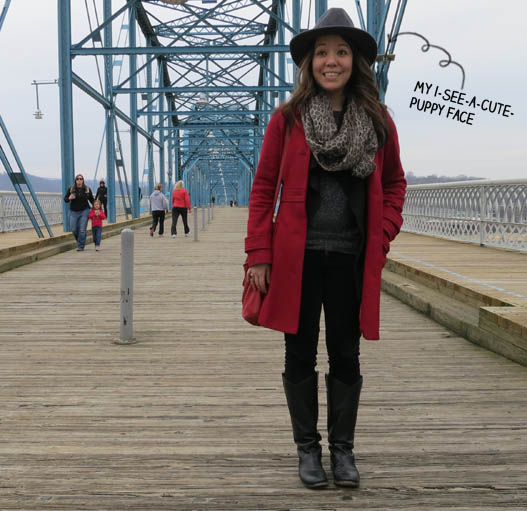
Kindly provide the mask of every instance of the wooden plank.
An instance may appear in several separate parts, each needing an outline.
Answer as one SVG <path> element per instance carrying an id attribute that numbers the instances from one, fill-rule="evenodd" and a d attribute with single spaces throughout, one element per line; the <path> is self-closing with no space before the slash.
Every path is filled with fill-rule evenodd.
<path id="1" fill-rule="evenodd" d="M 135 232 L 135 334 L 139 343 L 125 347 L 112 343 L 119 333 L 119 237 L 102 240 L 102 251 L 68 252 L 0 275 L 0 509 L 5 510 L 233 510 L 418 510 L 429 509 L 470 510 L 525 509 L 527 505 L 527 369 L 463 340 L 389 296 L 383 296 L 382 342 L 362 342 L 362 370 L 365 381 L 357 429 L 357 453 L 362 482 L 360 490 L 304 490 L 296 475 L 297 463 L 281 382 L 283 345 L 282 334 L 249 326 L 239 318 L 246 209 L 216 207 L 214 220 L 196 243 L 191 238 L 149 237 L 146 227 Z M 325 427 L 326 399 L 321 376 L 320 411 L 325 466 L 329 469 Z M 324 342 L 320 342 L 319 373 L 327 370 Z"/>

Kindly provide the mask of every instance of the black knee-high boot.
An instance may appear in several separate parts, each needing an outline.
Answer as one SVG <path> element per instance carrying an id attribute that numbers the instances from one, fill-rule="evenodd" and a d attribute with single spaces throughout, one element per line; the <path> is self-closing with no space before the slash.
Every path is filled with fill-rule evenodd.
<path id="1" fill-rule="evenodd" d="M 328 484 L 327 477 L 321 463 L 321 456 L 320 435 L 317 430 L 318 412 L 318 373 L 314 372 L 312 376 L 296 384 L 288 381 L 282 373 L 283 384 L 291 419 L 293 434 L 299 458 L 299 477 L 306 486 L 312 488 L 322 487 Z"/>
<path id="2" fill-rule="evenodd" d="M 326 382 L 328 398 L 328 438 L 331 455 L 331 467 L 333 472 L 335 485 L 354 487 L 359 486 L 360 479 L 353 452 L 355 429 L 360 395 L 363 381 L 361 377 L 353 386 L 344 383 L 326 373 Z"/>

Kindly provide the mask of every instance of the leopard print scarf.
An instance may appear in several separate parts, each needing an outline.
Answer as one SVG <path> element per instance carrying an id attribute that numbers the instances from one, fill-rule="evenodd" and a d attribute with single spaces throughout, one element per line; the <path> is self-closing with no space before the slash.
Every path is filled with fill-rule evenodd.
<path id="1" fill-rule="evenodd" d="M 353 99 L 348 100 L 341 127 L 338 129 L 333 113 L 329 98 L 326 94 L 320 93 L 311 98 L 301 110 L 301 115 L 307 142 L 314 156 L 322 168 L 328 171 L 335 171 L 350 170 L 353 176 L 364 178 L 371 174 L 376 168 L 373 160 L 378 148 L 378 141 L 372 121 L 362 106 L 357 105 Z"/>

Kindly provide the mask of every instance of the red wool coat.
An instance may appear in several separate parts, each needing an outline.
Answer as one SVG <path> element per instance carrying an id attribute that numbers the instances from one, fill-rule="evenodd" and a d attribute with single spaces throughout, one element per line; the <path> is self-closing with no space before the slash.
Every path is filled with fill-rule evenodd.
<path id="1" fill-rule="evenodd" d="M 302 273 L 307 230 L 306 200 L 310 154 L 302 125 L 295 122 L 287 146 L 283 148 L 286 128 L 284 116 L 278 111 L 272 117 L 266 130 L 258 166 L 250 196 L 248 225 L 245 247 L 248 266 L 263 263 L 272 263 L 271 282 L 259 316 L 259 325 L 275 330 L 295 334 L 298 330 L 301 295 Z M 394 121 L 390 117 L 388 121 L 390 134 L 388 140 L 375 156 L 376 170 L 367 178 L 367 233 L 360 324 L 362 334 L 366 339 L 375 340 L 379 339 L 379 322 L 381 271 L 385 263 L 390 243 L 398 233 L 402 224 L 401 213 L 405 195 L 406 181 L 400 160 L 398 139 Z M 272 206 L 282 157 L 284 158 L 283 185 L 276 223 L 272 222 Z"/>

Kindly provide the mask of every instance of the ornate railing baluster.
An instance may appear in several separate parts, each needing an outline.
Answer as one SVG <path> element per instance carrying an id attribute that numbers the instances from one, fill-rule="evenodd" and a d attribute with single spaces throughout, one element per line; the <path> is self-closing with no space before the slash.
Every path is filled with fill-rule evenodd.
<path id="1" fill-rule="evenodd" d="M 487 180 L 408 186 L 406 201 L 403 213 L 404 220 L 403 231 L 431 235 L 483 245 L 520 250 L 527 250 L 527 180 Z"/>

